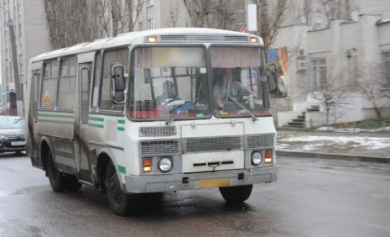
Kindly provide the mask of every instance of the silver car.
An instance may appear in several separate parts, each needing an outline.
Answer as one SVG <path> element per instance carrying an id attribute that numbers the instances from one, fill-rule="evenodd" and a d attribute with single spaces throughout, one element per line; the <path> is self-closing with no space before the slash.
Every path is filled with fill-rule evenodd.
<path id="1" fill-rule="evenodd" d="M 20 153 L 25 150 L 26 140 L 25 142 L 24 121 L 23 117 L 13 116 L 0 116 L 0 153 L 7 152 L 13 152 Z"/>

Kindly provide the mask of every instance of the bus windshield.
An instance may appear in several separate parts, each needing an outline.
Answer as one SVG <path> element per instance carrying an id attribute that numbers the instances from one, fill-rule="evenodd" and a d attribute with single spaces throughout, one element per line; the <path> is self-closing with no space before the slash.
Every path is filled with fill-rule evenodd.
<path id="1" fill-rule="evenodd" d="M 129 100 L 129 115 L 131 119 L 154 120 L 173 120 L 210 117 L 208 84 L 207 79 L 208 78 L 205 60 L 205 49 L 202 47 L 190 47 L 140 47 L 135 49 L 133 53 L 133 76 L 130 85 L 131 96 Z"/>
<path id="2" fill-rule="evenodd" d="M 224 117 L 250 116 L 263 115 L 269 113 L 265 110 L 264 101 L 264 91 L 265 81 L 261 79 L 264 71 L 261 67 L 262 54 L 260 48 L 246 47 L 236 47 L 216 46 L 210 48 L 211 56 L 211 62 L 213 73 L 213 99 L 215 111 L 215 116 Z"/>
<path id="3" fill-rule="evenodd" d="M 155 46 L 153 47 L 138 47 L 133 52 L 132 76 L 130 81 L 130 87 L 128 112 L 131 119 L 138 120 L 164 120 L 169 121 L 185 119 L 196 119 L 207 118 L 213 115 L 220 117 L 253 117 L 266 114 L 263 96 L 264 81 L 261 80 L 261 64 L 262 56 L 260 47 L 240 47 L 214 46 L 210 47 L 211 63 L 211 70 L 207 68 L 205 52 L 206 48 L 199 46 Z M 209 77 L 213 81 L 208 83 Z"/>

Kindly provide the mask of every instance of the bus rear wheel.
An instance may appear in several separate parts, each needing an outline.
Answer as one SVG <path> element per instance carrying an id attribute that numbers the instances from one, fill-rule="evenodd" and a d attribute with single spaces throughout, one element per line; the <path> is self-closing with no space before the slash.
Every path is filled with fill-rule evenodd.
<path id="1" fill-rule="evenodd" d="M 246 185 L 242 186 L 224 187 L 221 187 L 219 188 L 220 192 L 225 200 L 229 203 L 241 203 L 247 200 L 250 196 L 252 191 L 253 185 Z"/>
<path id="2" fill-rule="evenodd" d="M 137 195 L 129 195 L 123 192 L 121 188 L 121 184 L 116 173 L 114 165 L 110 162 L 109 162 L 106 169 L 105 184 L 108 202 L 112 211 L 117 215 L 122 216 L 126 216 L 130 214 L 134 210 L 137 205 Z"/>
<path id="3" fill-rule="evenodd" d="M 65 174 L 59 171 L 54 165 L 53 159 L 50 149 L 47 153 L 46 160 L 47 158 L 47 175 L 49 179 L 50 184 L 54 192 L 64 192 L 66 188 L 66 179 Z"/>

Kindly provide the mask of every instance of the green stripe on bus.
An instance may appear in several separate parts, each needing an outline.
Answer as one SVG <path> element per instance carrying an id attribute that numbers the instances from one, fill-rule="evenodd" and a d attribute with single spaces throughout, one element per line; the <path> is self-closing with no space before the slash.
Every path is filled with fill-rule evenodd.
<path id="1" fill-rule="evenodd" d="M 64 121 L 52 120 L 38 119 L 38 122 L 46 123 L 50 123 L 61 124 L 73 125 L 75 123 L 72 121 Z"/>
<path id="2" fill-rule="evenodd" d="M 38 114 L 38 118 L 41 117 L 45 117 L 60 118 L 69 118 L 74 119 L 74 115 L 73 114 L 71 115 L 67 115 L 55 114 L 39 113 Z"/>
<path id="3" fill-rule="evenodd" d="M 117 120 L 118 124 L 125 124 L 125 120 Z"/>
<path id="4" fill-rule="evenodd" d="M 74 159 L 74 155 L 72 153 L 61 151 L 56 150 L 55 153 L 55 155 L 71 159 Z"/>
<path id="5" fill-rule="evenodd" d="M 89 124 L 90 127 L 103 128 L 104 128 L 104 125 L 100 124 Z"/>
<path id="6" fill-rule="evenodd" d="M 117 127 L 117 130 L 120 131 L 125 131 L 125 128 L 123 127 Z"/>
<path id="7" fill-rule="evenodd" d="M 104 118 L 98 117 L 89 117 L 89 120 L 93 121 L 97 121 L 104 122 Z"/>
<path id="8" fill-rule="evenodd" d="M 126 174 L 126 168 L 123 166 L 118 165 L 119 172 L 122 173 Z"/>

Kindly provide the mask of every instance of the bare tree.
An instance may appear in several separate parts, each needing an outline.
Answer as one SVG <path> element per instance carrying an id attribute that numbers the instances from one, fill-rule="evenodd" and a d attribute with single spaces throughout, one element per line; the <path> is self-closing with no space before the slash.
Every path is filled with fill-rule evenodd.
<path id="1" fill-rule="evenodd" d="M 81 42 L 90 41 L 96 38 L 111 36 L 130 31 L 133 31 L 135 23 L 137 21 L 143 6 L 143 0 L 137 3 L 133 0 L 69 0 L 65 1 L 49 0 L 44 0 L 44 4 L 49 27 L 50 41 L 53 48 L 61 48 L 76 44 Z"/>
<path id="2" fill-rule="evenodd" d="M 360 91 L 364 97 L 364 98 L 368 100 L 372 106 L 378 119 L 382 119 L 381 107 L 385 104 L 390 104 L 390 94 L 386 91 L 382 89 L 386 87 L 385 83 L 386 81 L 386 76 L 382 67 L 382 65 L 378 64 L 374 65 L 366 66 L 359 81 L 359 87 Z"/>
<path id="3" fill-rule="evenodd" d="M 92 10 L 92 14 L 94 21 L 98 23 L 98 29 L 100 28 L 103 32 L 103 36 L 114 36 L 121 33 L 133 31 L 136 23 L 142 10 L 144 1 L 137 1 L 137 3 L 133 0 L 100 0 L 96 1 L 92 1 L 91 6 Z"/>
<path id="4" fill-rule="evenodd" d="M 66 1 L 44 0 L 44 5 L 46 13 L 49 29 L 50 41 L 53 48 L 58 48 L 65 47 L 81 42 L 85 41 L 89 41 L 91 37 L 91 31 L 87 24 L 83 24 L 83 22 L 87 22 L 88 16 L 84 12 L 87 8 L 87 0 L 70 0 Z"/>
<path id="5" fill-rule="evenodd" d="M 92 1 L 91 3 L 92 19 L 92 26 L 94 30 L 94 36 L 97 38 L 110 36 L 110 23 L 109 10 L 110 4 L 108 0 L 100 0 L 98 1 Z"/>
<path id="6" fill-rule="evenodd" d="M 305 23 L 308 23 L 310 19 L 310 12 L 312 11 L 313 7 L 313 0 L 305 0 L 307 1 L 303 1 L 304 6 L 303 7 L 303 13 L 302 13 L 304 17 L 305 21 Z"/>
<path id="7" fill-rule="evenodd" d="M 110 1 L 111 5 L 110 10 L 111 15 L 112 29 L 112 36 L 114 36 L 118 34 L 118 32 L 120 32 L 122 27 L 124 26 L 120 23 L 122 23 L 123 15 L 121 4 L 121 0 L 112 0 Z M 120 26 L 121 28 L 119 28 Z"/>
<path id="8" fill-rule="evenodd" d="M 195 27 L 210 27 L 208 17 L 209 19 L 209 14 L 211 14 L 210 3 L 212 2 L 209 0 L 183 0 L 183 2 L 186 8 L 189 15 L 191 21 L 191 25 Z"/>
<path id="9" fill-rule="evenodd" d="M 126 19 L 127 23 L 127 28 L 127 32 L 132 32 L 134 29 L 135 25 L 139 18 L 140 14 L 142 11 L 144 3 L 144 1 L 125 0 L 125 9 L 126 11 L 124 15 L 126 16 L 126 17 L 122 19 Z M 126 24 L 122 24 L 125 25 L 126 25 Z"/>
<path id="10" fill-rule="evenodd" d="M 314 16 L 322 16 L 327 19 L 324 23 L 324 27 L 328 27 L 332 20 L 350 20 L 352 12 L 355 8 L 354 4 L 349 0 L 303 0 L 298 3 L 303 5 L 298 8 L 297 18 L 303 17 L 304 21 L 299 23 L 303 23 L 314 24 L 315 18 Z"/>
<path id="11" fill-rule="evenodd" d="M 174 4 L 171 4 L 169 12 L 169 16 L 167 24 L 168 25 L 171 27 L 176 27 L 178 22 L 178 19 L 180 10 L 180 6 L 179 2 L 177 2 L 173 5 Z"/>
<path id="12" fill-rule="evenodd" d="M 215 28 L 226 29 L 229 23 L 234 15 L 233 10 L 230 9 L 229 5 L 226 1 L 218 0 L 182 0 L 186 8 L 191 21 L 191 25 L 194 27 L 205 27 Z"/>
<path id="13" fill-rule="evenodd" d="M 314 100 L 316 100 L 322 104 L 325 108 L 325 112 L 326 126 L 329 128 L 330 123 L 335 123 L 343 114 L 343 113 L 347 108 L 350 103 L 351 96 L 353 91 L 349 80 L 344 80 L 349 77 L 347 70 L 342 70 L 338 71 L 330 69 L 325 74 L 321 73 L 320 74 L 313 72 L 312 83 L 306 83 L 307 86 L 304 89 L 305 92 L 310 94 Z M 313 80 L 319 80 L 321 83 L 313 83 Z"/>
<path id="14" fill-rule="evenodd" d="M 257 34 L 263 38 L 265 53 L 275 40 L 279 29 L 283 21 L 283 18 L 288 6 L 287 0 L 278 0 L 274 1 L 268 0 L 256 0 L 257 8 L 257 25 L 258 27 Z"/>
<path id="15" fill-rule="evenodd" d="M 226 1 L 220 0 L 217 1 L 215 8 L 214 18 L 213 22 L 219 27 L 217 28 L 226 29 L 228 28 L 228 25 L 231 21 L 234 14 L 230 9 Z"/>

